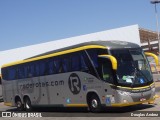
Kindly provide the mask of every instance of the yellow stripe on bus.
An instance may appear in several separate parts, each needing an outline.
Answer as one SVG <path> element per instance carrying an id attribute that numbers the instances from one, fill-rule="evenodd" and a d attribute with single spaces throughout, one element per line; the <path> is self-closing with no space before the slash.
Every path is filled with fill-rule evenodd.
<path id="1" fill-rule="evenodd" d="M 115 86 L 119 88 L 130 89 L 135 90 L 147 88 L 152 86 L 154 83 L 151 84 L 146 86 L 133 88 L 129 87 L 117 86 Z M 114 86 L 116 85 L 110 84 L 108 85 Z"/>
<path id="2" fill-rule="evenodd" d="M 70 107 L 88 107 L 88 105 L 86 104 L 68 104 L 65 106 Z"/>
<path id="3" fill-rule="evenodd" d="M 135 90 L 142 89 L 150 87 L 150 86 L 138 87 L 134 88 L 128 87 L 117 86 L 117 87 L 122 88 Z"/>
<path id="4" fill-rule="evenodd" d="M 106 46 L 96 45 L 86 45 L 86 46 L 75 48 L 67 50 L 62 51 L 60 52 L 54 53 L 47 55 L 45 55 L 33 58 L 19 61 L 14 62 L 6 64 L 3 65 L 2 68 L 7 67 L 14 65 L 25 63 L 34 61 L 43 59 L 47 58 L 61 55 L 75 52 L 88 49 L 96 48 L 107 49 L 107 47 Z"/>
<path id="5" fill-rule="evenodd" d="M 12 106 L 12 103 L 8 102 L 4 102 L 4 105 L 8 106 Z"/>
<path id="6" fill-rule="evenodd" d="M 155 101 L 153 100 L 155 99 L 150 99 L 148 100 L 136 102 L 124 103 L 114 103 L 110 105 L 113 107 L 122 107 L 134 105 L 145 103 L 149 102 L 147 103 Z"/>

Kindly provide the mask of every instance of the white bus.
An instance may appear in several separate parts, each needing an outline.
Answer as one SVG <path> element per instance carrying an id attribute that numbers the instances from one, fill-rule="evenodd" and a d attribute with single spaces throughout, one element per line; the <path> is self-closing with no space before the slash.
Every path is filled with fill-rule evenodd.
<path id="1" fill-rule="evenodd" d="M 120 41 L 96 41 L 94 42 L 89 42 L 49 52 L 23 60 L 3 65 L 1 69 L 2 73 L 2 84 L 4 104 L 10 106 L 16 106 L 18 110 L 22 110 L 31 111 L 33 107 L 38 106 L 43 106 L 76 107 L 88 107 L 92 112 L 96 112 L 100 111 L 103 106 L 120 107 L 141 104 L 145 102 L 149 102 L 154 101 L 155 91 L 155 86 L 148 61 L 144 53 L 141 48 L 136 44 Z M 156 63 L 158 60 L 156 57 Z"/>

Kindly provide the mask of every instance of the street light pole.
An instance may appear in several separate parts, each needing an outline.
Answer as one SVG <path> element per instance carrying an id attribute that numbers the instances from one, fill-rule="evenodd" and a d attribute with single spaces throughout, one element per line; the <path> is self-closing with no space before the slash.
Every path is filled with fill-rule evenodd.
<path id="1" fill-rule="evenodd" d="M 154 4 L 155 5 L 155 9 L 156 21 L 157 32 L 158 46 L 159 56 L 160 54 L 160 40 L 159 37 L 160 39 L 159 32 L 159 26 L 158 15 L 157 6 L 156 6 L 159 2 L 160 4 L 160 0 L 151 0 L 151 4 Z"/>

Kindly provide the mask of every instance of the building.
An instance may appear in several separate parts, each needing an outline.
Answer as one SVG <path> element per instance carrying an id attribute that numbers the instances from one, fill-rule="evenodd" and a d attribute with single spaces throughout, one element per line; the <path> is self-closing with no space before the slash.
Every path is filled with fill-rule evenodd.
<path id="1" fill-rule="evenodd" d="M 152 52 L 156 54 L 158 54 L 158 37 L 157 32 L 149 30 L 143 28 L 139 28 L 140 38 L 140 42 L 143 49 L 143 50 Z"/>
<path id="2" fill-rule="evenodd" d="M 49 42 L 33 45 L 19 48 L 7 50 L 5 51 L 0 51 L 0 66 L 2 66 L 4 64 L 15 61 L 24 59 L 44 53 L 50 51 L 66 47 L 80 43 L 91 41 L 104 40 L 118 40 L 132 42 L 136 43 L 143 46 L 144 50 L 148 51 L 150 50 L 156 53 L 158 49 L 157 35 L 156 32 L 155 32 L 141 28 L 140 29 L 138 25 L 130 25 L 132 26 L 128 26 L 114 29 L 98 32 L 84 35 L 68 38 L 59 40 L 56 40 Z"/>

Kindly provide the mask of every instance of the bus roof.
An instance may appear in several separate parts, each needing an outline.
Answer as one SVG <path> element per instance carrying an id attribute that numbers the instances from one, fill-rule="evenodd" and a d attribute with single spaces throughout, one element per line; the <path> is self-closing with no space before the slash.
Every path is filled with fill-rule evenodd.
<path id="1" fill-rule="evenodd" d="M 37 55 L 29 58 L 26 59 L 28 59 L 37 57 L 50 54 L 58 52 L 67 50 L 76 48 L 84 46 L 93 45 L 98 45 L 103 46 L 109 49 L 114 49 L 129 48 L 136 48 L 140 47 L 140 46 L 134 43 L 123 41 L 115 41 L 111 40 L 113 41 L 95 41 L 87 42 L 79 44 L 64 48 L 56 50 L 51 51 Z"/>
<path id="2" fill-rule="evenodd" d="M 38 60 L 43 59 L 50 57 L 56 56 L 69 53 L 78 51 L 87 49 L 96 48 L 109 49 L 113 49 L 130 48 L 137 48 L 140 46 L 138 45 L 133 43 L 121 41 L 90 41 L 92 42 L 87 42 L 83 43 L 68 47 L 56 50 L 51 51 L 37 55 L 38 56 L 35 56 L 22 60 L 6 64 L 3 65 L 2 68 L 5 67 L 7 67 L 15 65 L 29 62 Z"/>

